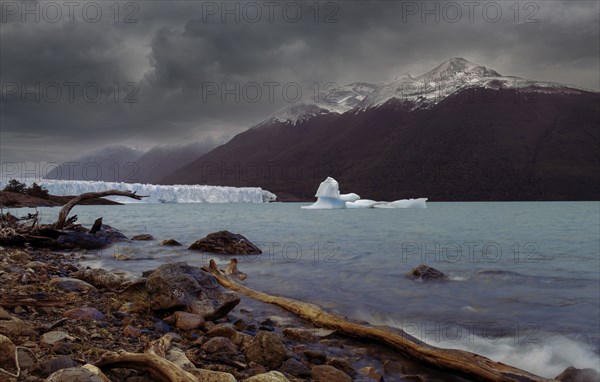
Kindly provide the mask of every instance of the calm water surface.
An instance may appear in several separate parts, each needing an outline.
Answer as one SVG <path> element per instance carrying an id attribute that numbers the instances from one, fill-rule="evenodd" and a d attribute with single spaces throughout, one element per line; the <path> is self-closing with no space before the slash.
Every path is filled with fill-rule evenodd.
<path id="1" fill-rule="evenodd" d="M 201 265 L 214 256 L 186 250 L 187 245 L 211 232 L 225 229 L 244 235 L 263 249 L 263 255 L 241 258 L 240 269 L 248 274 L 247 285 L 268 292 L 312 301 L 355 319 L 399 327 L 429 343 L 471 350 L 552 378 L 569 365 L 599 368 L 600 290 L 600 202 L 521 203 L 429 203 L 427 209 L 304 210 L 296 203 L 250 204 L 131 204 L 120 206 L 77 206 L 74 210 L 82 224 L 89 226 L 98 217 L 128 235 L 151 233 L 157 241 L 125 243 L 106 250 L 87 254 L 91 266 L 124 270 L 136 275 L 166 262 L 181 261 Z M 439 283 L 412 281 L 404 276 L 408 271 L 423 262 L 448 274 L 452 281 Z M 157 246 L 158 239 L 174 238 L 185 245 L 179 248 Z M 46 220 L 55 220 L 58 208 L 42 208 Z M 117 252 L 131 256 L 131 261 L 116 261 L 112 255 Z M 228 259 L 216 258 L 225 264 Z"/>

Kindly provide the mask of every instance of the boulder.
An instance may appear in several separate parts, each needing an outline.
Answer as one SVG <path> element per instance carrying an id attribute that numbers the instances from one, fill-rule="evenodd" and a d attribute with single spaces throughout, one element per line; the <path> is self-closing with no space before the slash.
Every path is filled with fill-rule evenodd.
<path id="1" fill-rule="evenodd" d="M 269 369 L 276 369 L 280 367 L 287 357 L 286 349 L 280 336 L 276 333 L 265 331 L 259 331 L 257 335 L 252 340 L 245 349 L 245 354 L 247 362 L 254 362 Z"/>
<path id="2" fill-rule="evenodd" d="M 195 369 L 189 371 L 198 378 L 198 381 L 207 382 L 237 382 L 236 378 L 230 373 L 209 370 L 203 369 Z"/>
<path id="3" fill-rule="evenodd" d="M 10 339 L 4 335 L 0 335 L 0 368 L 9 372 L 13 374 L 17 374 L 17 361 L 15 358 L 15 353 L 16 347 Z"/>
<path id="4" fill-rule="evenodd" d="M 75 278 L 63 277 L 55 278 L 50 280 L 50 286 L 54 287 L 55 289 L 59 289 L 68 292 L 83 292 L 87 291 L 96 290 L 94 286 L 84 281 Z"/>
<path id="5" fill-rule="evenodd" d="M 278 370 L 282 372 L 291 375 L 295 377 L 303 378 L 307 378 L 311 376 L 310 369 L 301 362 L 293 358 L 288 358 Z"/>
<path id="6" fill-rule="evenodd" d="M 147 241 L 154 240 L 154 238 L 152 235 L 148 234 L 140 234 L 132 237 L 131 240 L 136 241 Z"/>
<path id="7" fill-rule="evenodd" d="M 88 369 L 81 367 L 73 367 L 59 370 L 50 375 L 44 382 L 103 382 L 102 378 Z"/>
<path id="8" fill-rule="evenodd" d="M 206 332 L 206 336 L 211 337 L 223 337 L 227 338 L 231 340 L 235 336 L 237 332 L 236 328 L 230 323 L 221 323 L 216 325 Z"/>
<path id="9" fill-rule="evenodd" d="M 224 356 L 229 357 L 237 355 L 238 351 L 237 347 L 228 339 L 224 337 L 214 337 L 205 343 L 201 348 L 206 352 L 210 354 L 218 354 Z"/>
<path id="10" fill-rule="evenodd" d="M 332 366 L 326 365 L 317 365 L 319 366 L 314 366 L 311 370 L 312 375 L 315 382 L 351 382 L 352 378 L 343 372 L 337 369 Z"/>
<path id="11" fill-rule="evenodd" d="M 271 372 L 256 375 L 245 380 L 245 382 L 289 382 L 289 380 L 281 373 L 277 371 L 269 371 Z"/>
<path id="12" fill-rule="evenodd" d="M 329 365 L 334 367 L 353 377 L 358 373 L 354 369 L 351 364 L 346 358 L 338 357 L 333 357 L 327 360 L 327 365 Z"/>
<path id="13" fill-rule="evenodd" d="M 66 230 L 60 231 L 61 235 L 56 239 L 56 243 L 62 248 L 75 249 L 99 249 L 107 246 L 113 243 L 127 239 L 123 234 L 107 225 L 102 225 L 102 228 L 93 234 L 90 233 L 84 230 Z"/>
<path id="14" fill-rule="evenodd" d="M 204 318 L 201 316 L 196 314 L 180 311 L 178 311 L 163 320 L 167 323 L 173 325 L 179 329 L 188 331 L 200 328 L 204 326 L 205 322 Z"/>
<path id="15" fill-rule="evenodd" d="M 434 268 L 428 266 L 423 264 L 421 264 L 412 270 L 408 273 L 408 277 L 414 280 L 430 281 L 431 280 L 446 280 L 447 276 L 443 273 Z"/>
<path id="16" fill-rule="evenodd" d="M 90 307 L 83 308 L 75 308 L 64 312 L 63 315 L 64 317 L 69 318 L 76 320 L 105 320 L 105 316 L 101 312 L 94 308 Z"/>
<path id="17" fill-rule="evenodd" d="M 564 370 L 561 374 L 553 379 L 563 382 L 596 382 L 600 381 L 600 374 L 593 369 L 578 369 L 571 366 Z"/>
<path id="18" fill-rule="evenodd" d="M 159 245 L 164 246 L 181 246 L 182 244 L 177 241 L 173 239 L 165 239 L 167 240 L 162 240 L 159 244 Z"/>
<path id="19" fill-rule="evenodd" d="M 228 231 L 220 231 L 218 232 L 212 233 L 190 245 L 188 249 L 220 254 L 231 255 L 252 255 L 261 254 L 262 252 L 259 248 L 242 235 L 232 233 Z"/>
<path id="20" fill-rule="evenodd" d="M 240 298 L 235 292 L 224 291 L 213 276 L 199 268 L 181 262 L 163 265 L 152 272 L 148 277 L 145 287 L 149 295 L 150 305 L 153 310 L 162 310 L 183 308 L 187 311 L 201 316 L 206 320 L 213 320 L 223 317 L 240 302 Z"/>
<path id="21" fill-rule="evenodd" d="M 127 277 L 123 274 L 118 274 L 113 272 L 109 272 L 103 269 L 85 269 L 77 271 L 74 275 L 73 274 L 74 278 L 82 280 L 98 288 L 118 289 L 128 282 Z"/>

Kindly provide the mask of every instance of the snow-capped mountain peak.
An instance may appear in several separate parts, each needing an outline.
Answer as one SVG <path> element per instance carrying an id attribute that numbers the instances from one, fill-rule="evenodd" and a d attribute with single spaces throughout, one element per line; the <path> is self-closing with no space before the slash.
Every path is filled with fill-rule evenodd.
<path id="1" fill-rule="evenodd" d="M 497 72 L 480 65 L 475 64 L 463 58 L 452 58 L 442 63 L 430 71 L 422 75 L 417 77 L 417 79 L 437 81 L 442 81 L 478 77 L 500 77 L 501 75 Z"/>
<path id="2" fill-rule="evenodd" d="M 274 121 L 295 124 L 319 115 L 330 113 L 342 114 L 354 109 L 358 111 L 380 106 L 393 99 L 408 103 L 412 110 L 429 108 L 456 92 L 466 89 L 481 88 L 498 90 L 505 89 L 522 89 L 530 92 L 551 93 L 577 93 L 591 91 L 572 86 L 552 82 L 538 81 L 512 76 L 504 76 L 497 72 L 484 66 L 473 63 L 461 57 L 456 57 L 445 61 L 426 73 L 413 77 L 409 73 L 390 81 L 377 84 L 358 82 L 322 91 L 315 100 L 307 100 L 302 103 L 291 105 L 281 110 L 258 126 Z"/>

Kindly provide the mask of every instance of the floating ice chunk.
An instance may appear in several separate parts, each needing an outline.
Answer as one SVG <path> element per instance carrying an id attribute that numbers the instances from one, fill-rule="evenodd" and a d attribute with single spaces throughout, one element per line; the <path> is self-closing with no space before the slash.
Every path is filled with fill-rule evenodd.
<path id="1" fill-rule="evenodd" d="M 373 208 L 427 208 L 426 205 L 427 198 L 422 198 L 414 199 L 405 199 L 399 200 L 392 202 L 380 202 L 373 205 Z"/>
<path id="2" fill-rule="evenodd" d="M 313 204 L 309 206 L 303 206 L 300 208 L 307 209 L 346 209 L 346 202 L 338 198 L 326 197 L 319 197 L 317 201 Z"/>
<path id="3" fill-rule="evenodd" d="M 316 194 L 317 200 L 314 204 L 307 206 L 302 206 L 303 209 L 341 209 L 348 208 L 352 209 L 363 208 L 426 208 L 426 204 L 427 198 L 409 199 L 398 200 L 391 202 L 384 202 L 367 199 L 360 199 L 360 196 L 354 193 L 344 194 L 340 195 L 338 182 L 334 179 L 329 177 L 320 184 Z"/>
<path id="4" fill-rule="evenodd" d="M 354 202 L 360 199 L 360 196 L 355 193 L 350 193 L 348 194 L 342 194 L 340 195 L 340 199 L 347 202 Z"/>
<path id="5" fill-rule="evenodd" d="M 329 177 L 320 184 L 315 196 L 319 198 L 321 197 L 340 198 L 339 186 L 338 182 L 334 179 Z"/>
<path id="6" fill-rule="evenodd" d="M 349 208 L 371 208 L 375 205 L 381 203 L 373 200 L 367 199 L 360 199 L 353 202 L 346 202 L 346 207 Z"/>

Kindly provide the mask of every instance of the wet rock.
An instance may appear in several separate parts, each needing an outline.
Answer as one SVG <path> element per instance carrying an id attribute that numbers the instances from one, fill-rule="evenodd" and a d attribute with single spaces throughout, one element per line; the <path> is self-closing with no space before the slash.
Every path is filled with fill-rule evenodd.
<path id="1" fill-rule="evenodd" d="M 271 372 L 256 375 L 245 380 L 245 382 L 289 382 L 289 380 L 281 373 L 277 371 L 269 371 Z"/>
<path id="2" fill-rule="evenodd" d="M 138 241 L 147 241 L 154 240 L 154 238 L 152 235 L 148 234 L 139 234 L 141 235 L 136 235 L 131 238 L 131 240 Z"/>
<path id="3" fill-rule="evenodd" d="M 304 351 L 304 354 L 311 363 L 316 365 L 320 365 L 325 363 L 327 358 L 325 352 L 317 350 L 311 350 L 313 349 Z"/>
<path id="4" fill-rule="evenodd" d="M 92 285 L 97 288 L 119 289 L 128 282 L 127 277 L 124 275 L 111 272 L 101 269 L 87 269 L 76 272 L 73 277 L 84 281 Z"/>
<path id="5" fill-rule="evenodd" d="M 282 373 L 286 373 L 293 376 L 301 378 L 307 378 L 311 376 L 310 369 L 301 362 L 293 358 L 290 358 L 285 361 L 279 369 Z"/>
<path id="6" fill-rule="evenodd" d="M 600 381 L 600 374 L 593 369 L 578 369 L 571 366 L 564 370 L 561 374 L 553 379 L 563 382 L 596 382 Z"/>
<path id="7" fill-rule="evenodd" d="M 68 339 L 72 339 L 73 338 L 67 334 L 69 333 L 62 331 L 51 331 L 46 333 L 41 336 L 41 341 L 43 344 L 52 345 L 58 342 Z"/>
<path id="8" fill-rule="evenodd" d="M 213 320 L 223 317 L 240 302 L 240 298 L 236 293 L 223 290 L 213 276 L 197 267 L 190 266 L 184 263 L 171 263 L 159 267 L 149 275 L 146 284 L 146 289 L 149 294 L 151 307 L 155 310 L 162 310 L 183 307 L 190 312 L 200 315 L 206 320 Z"/>
<path id="9" fill-rule="evenodd" d="M 189 370 L 190 372 L 198 378 L 198 381 L 207 382 L 236 382 L 236 378 L 232 374 L 224 372 L 215 371 L 202 369 Z"/>
<path id="10" fill-rule="evenodd" d="M 332 330 L 316 328 L 283 328 L 283 335 L 295 341 L 311 343 L 318 342 L 320 338 L 328 337 L 336 331 Z"/>
<path id="11" fill-rule="evenodd" d="M 431 280 L 446 280 L 447 276 L 443 273 L 434 268 L 428 266 L 423 264 L 421 264 L 412 270 L 408 273 L 408 277 L 414 280 L 430 281 Z"/>
<path id="12" fill-rule="evenodd" d="M 276 369 L 280 367 L 287 357 L 285 348 L 281 337 L 276 333 L 264 331 L 259 331 L 258 333 L 248 345 L 245 350 L 245 354 L 247 361 L 256 363 L 271 369 Z"/>
<path id="13" fill-rule="evenodd" d="M 351 382 L 352 378 L 343 372 L 337 369 L 332 366 L 326 365 L 318 365 L 311 368 L 311 373 L 315 382 Z"/>
<path id="14" fill-rule="evenodd" d="M 76 362 L 69 356 L 62 355 L 51 359 L 44 360 L 38 363 L 34 366 L 34 370 L 38 373 L 43 376 L 47 376 L 58 371 L 63 369 L 72 368 L 77 366 Z"/>
<path id="15" fill-rule="evenodd" d="M 222 323 L 216 325 L 206 332 L 207 337 L 225 337 L 231 340 L 237 332 L 236 328 L 232 324 L 228 323 Z"/>
<path id="16" fill-rule="evenodd" d="M 358 373 L 365 376 L 369 377 L 369 379 L 376 381 L 383 381 L 383 375 L 376 370 L 378 369 L 368 366 L 370 367 L 364 367 L 358 370 Z"/>
<path id="17" fill-rule="evenodd" d="M 142 331 L 140 329 L 130 325 L 127 325 L 123 330 L 123 334 L 128 337 L 131 337 L 138 338 L 142 335 Z"/>
<path id="18" fill-rule="evenodd" d="M 76 308 L 63 312 L 63 316 L 71 319 L 80 320 L 105 320 L 104 314 L 94 308 L 90 307 L 86 307 L 82 308 Z"/>
<path id="19" fill-rule="evenodd" d="M 70 249 L 100 249 L 118 241 L 126 240 L 126 237 L 121 233 L 107 225 L 102 225 L 100 230 L 93 234 L 83 230 L 78 231 L 74 230 L 69 230 L 61 231 L 61 235 L 56 240 L 56 242 L 60 247 Z"/>
<path id="20" fill-rule="evenodd" d="M 398 361 L 386 360 L 384 363 L 383 367 L 385 375 L 386 374 L 405 374 L 406 370 L 404 366 L 399 362 Z"/>
<path id="21" fill-rule="evenodd" d="M 224 337 L 214 337 L 207 341 L 201 348 L 208 353 L 212 354 L 233 355 L 237 355 L 238 351 L 237 347 L 228 339 Z"/>
<path id="22" fill-rule="evenodd" d="M 45 382 L 103 382 L 100 376 L 85 368 L 81 367 L 74 367 L 70 368 L 62 369 L 55 372 L 46 379 Z"/>
<path id="23" fill-rule="evenodd" d="M 1 368 L 12 374 L 16 374 L 17 370 L 17 363 L 15 357 L 15 351 L 16 347 L 10 339 L 4 335 L 0 335 L 0 368 Z M 2 376 L 0 373 L 0 377 Z"/>
<path id="24" fill-rule="evenodd" d="M 159 245 L 164 246 L 181 246 L 182 244 L 177 241 L 173 239 L 165 239 L 167 240 L 162 240 L 159 244 Z"/>
<path id="25" fill-rule="evenodd" d="M 242 235 L 232 233 L 228 231 L 220 231 L 218 232 L 212 233 L 203 238 L 198 240 L 188 247 L 188 249 L 220 254 L 235 255 L 248 255 L 261 254 L 262 252 L 259 248 Z"/>
<path id="26" fill-rule="evenodd" d="M 0 333 L 9 337 L 15 337 L 25 335 L 30 335 L 34 334 L 32 326 L 28 323 L 18 318 L 11 315 L 0 307 Z"/>
<path id="27" fill-rule="evenodd" d="M 167 323 L 173 325 L 179 329 L 188 331 L 200 328 L 204 326 L 205 322 L 204 318 L 201 316 L 196 314 L 178 311 L 163 320 Z"/>
<path id="28" fill-rule="evenodd" d="M 234 344 L 242 349 L 244 349 L 250 344 L 254 337 L 248 334 L 239 332 L 237 332 L 232 336 L 231 340 Z"/>
<path id="29" fill-rule="evenodd" d="M 74 278 L 64 277 L 54 278 L 50 280 L 50 285 L 56 289 L 62 290 L 68 292 L 84 292 L 93 290 L 97 290 L 94 286 L 82 280 Z"/>
<path id="30" fill-rule="evenodd" d="M 342 371 L 348 375 L 350 376 L 354 376 L 358 373 L 354 369 L 351 364 L 347 359 L 340 357 L 333 357 L 327 360 L 327 365 L 333 366 L 334 367 Z"/>
<path id="31" fill-rule="evenodd" d="M 177 348 L 171 348 L 166 355 L 166 359 L 172 362 L 180 367 L 185 370 L 188 371 L 196 369 L 195 365 L 193 364 L 181 349 Z"/>

